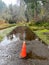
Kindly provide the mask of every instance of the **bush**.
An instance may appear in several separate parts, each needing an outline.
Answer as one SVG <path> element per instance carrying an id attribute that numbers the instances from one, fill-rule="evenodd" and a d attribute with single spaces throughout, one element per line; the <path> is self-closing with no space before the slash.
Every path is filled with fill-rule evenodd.
<path id="1" fill-rule="evenodd" d="M 13 20 L 9 20 L 8 22 L 9 24 L 13 24 L 17 22 Z"/>
<path id="2" fill-rule="evenodd" d="M 30 26 L 31 26 L 35 25 L 35 21 L 32 21 L 27 24 Z"/>

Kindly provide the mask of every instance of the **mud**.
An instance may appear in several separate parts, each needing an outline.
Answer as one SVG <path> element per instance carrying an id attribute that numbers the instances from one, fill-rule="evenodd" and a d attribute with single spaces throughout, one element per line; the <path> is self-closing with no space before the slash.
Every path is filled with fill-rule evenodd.
<path id="1" fill-rule="evenodd" d="M 26 45 L 27 49 L 26 48 L 27 52 L 27 57 L 24 59 L 19 58 L 20 53 L 22 46 L 23 41 L 19 40 L 17 41 L 15 41 L 9 44 L 4 46 L 2 45 L 0 45 L 0 65 L 49 65 L 49 49 L 46 47 L 48 46 L 46 46 L 39 41 L 36 40 L 35 42 L 35 40 L 31 41 L 26 41 Z"/>
<path id="2" fill-rule="evenodd" d="M 15 36 L 20 38 L 22 40 L 35 40 L 36 39 L 36 35 L 26 26 L 21 26 L 17 27 L 7 35 L 8 37 L 11 36 L 11 40 L 13 38 L 13 34 L 15 34 Z"/>
<path id="3" fill-rule="evenodd" d="M 37 38 L 35 34 L 27 27 L 27 30 L 26 27 L 19 26 L 21 27 L 18 27 L 8 34 L 3 40 L 0 44 L 0 65 L 49 65 L 49 50 L 48 46 L 44 44 L 44 43 L 39 40 L 37 40 Z M 22 59 L 19 57 L 22 46 L 22 44 L 24 40 L 26 41 L 26 45 L 27 49 L 26 47 L 27 54 L 26 58 Z"/>

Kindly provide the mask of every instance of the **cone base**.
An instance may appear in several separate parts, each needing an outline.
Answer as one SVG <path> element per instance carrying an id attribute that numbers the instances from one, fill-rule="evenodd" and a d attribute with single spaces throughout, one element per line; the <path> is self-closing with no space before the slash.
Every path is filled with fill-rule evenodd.
<path id="1" fill-rule="evenodd" d="M 23 57 L 21 57 L 19 56 L 20 59 L 26 59 L 27 56 Z"/>

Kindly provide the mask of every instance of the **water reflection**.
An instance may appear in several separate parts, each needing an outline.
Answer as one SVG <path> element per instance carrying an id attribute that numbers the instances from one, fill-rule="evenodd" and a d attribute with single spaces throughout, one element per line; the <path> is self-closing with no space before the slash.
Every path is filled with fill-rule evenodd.
<path id="1" fill-rule="evenodd" d="M 5 46 L 6 45 L 10 44 L 10 43 L 15 41 L 20 40 L 18 36 L 17 38 L 14 34 L 12 36 L 11 34 L 8 38 L 7 36 L 5 37 L 4 38 L 1 42 L 1 45 Z"/>
<path id="2" fill-rule="evenodd" d="M 19 40 L 28 40 L 29 41 L 37 39 L 36 38 L 36 36 L 28 27 L 24 26 L 21 26 L 17 27 L 13 30 L 5 37 L 1 43 L 3 45 L 7 45 L 12 42 Z"/>
<path id="3" fill-rule="evenodd" d="M 8 38 L 10 36 L 12 40 L 13 35 L 12 37 L 13 33 L 14 34 L 20 38 L 22 40 L 29 40 L 27 41 L 35 40 L 36 39 L 36 35 L 33 33 L 35 32 L 33 32 L 26 26 L 20 26 L 18 27 L 17 27 L 8 34 Z"/>

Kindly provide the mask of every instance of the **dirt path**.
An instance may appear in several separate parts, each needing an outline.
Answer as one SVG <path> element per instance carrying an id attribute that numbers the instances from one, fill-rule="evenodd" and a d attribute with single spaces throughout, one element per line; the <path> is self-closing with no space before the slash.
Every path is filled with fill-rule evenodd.
<path id="1" fill-rule="evenodd" d="M 28 58 L 26 59 L 20 59 L 19 56 L 22 44 L 22 41 L 18 40 L 19 41 L 16 41 L 4 46 L 3 47 L 1 43 L 0 46 L 0 65 L 49 65 L 49 49 L 46 47 L 48 46 L 46 46 L 39 41 L 35 40 L 31 41 L 26 41 L 27 48 Z M 29 54 L 31 54 L 31 55 L 30 57 Z M 31 52 L 32 52 L 33 53 L 31 53 Z"/>

